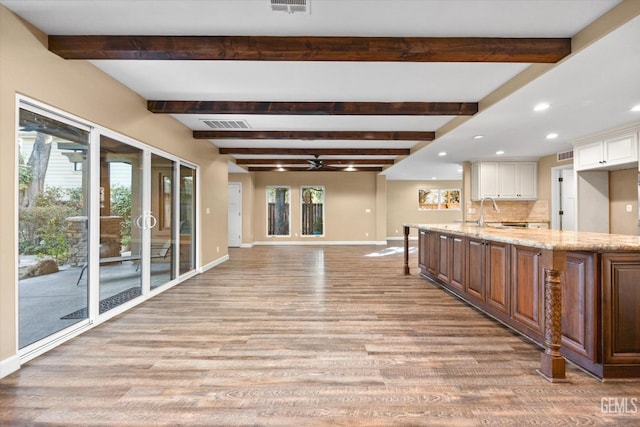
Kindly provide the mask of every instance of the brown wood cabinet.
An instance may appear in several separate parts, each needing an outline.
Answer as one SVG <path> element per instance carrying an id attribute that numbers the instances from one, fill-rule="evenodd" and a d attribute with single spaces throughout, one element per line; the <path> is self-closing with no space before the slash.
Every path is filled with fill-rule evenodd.
<path id="1" fill-rule="evenodd" d="M 510 257 L 509 249 L 510 245 L 503 242 L 485 241 L 485 286 L 486 292 L 485 299 L 488 306 L 506 314 L 509 314 L 510 284 L 510 279 L 509 275 L 510 267 L 509 257 Z"/>
<path id="2" fill-rule="evenodd" d="M 599 253 L 595 251 L 566 251 L 566 270 L 562 273 L 561 348 L 562 355 L 584 369 L 602 378 L 640 377 L 640 253 Z M 544 341 L 545 271 L 551 263 L 552 252 L 519 244 L 477 238 L 467 235 L 420 230 L 420 268 L 422 273 L 505 324 L 540 343 Z"/>
<path id="3" fill-rule="evenodd" d="M 426 230 L 419 230 L 419 265 L 420 269 L 434 276 L 437 275 L 437 259 L 438 261 L 437 253 L 438 247 L 437 243 L 438 233 Z"/>
<path id="4" fill-rule="evenodd" d="M 438 267 L 437 276 L 440 281 L 444 282 L 461 291 L 464 290 L 465 275 L 464 244 L 464 238 L 457 236 L 438 233 Z"/>
<path id="5" fill-rule="evenodd" d="M 470 238 L 466 238 L 464 246 L 467 254 L 465 265 L 467 276 L 465 292 L 467 296 L 490 308 L 508 314 L 509 287 L 509 259 L 508 244 Z"/>
<path id="6" fill-rule="evenodd" d="M 542 253 L 539 249 L 517 245 L 513 245 L 511 249 L 512 259 L 511 295 L 512 299 L 511 310 L 511 316 L 517 322 L 521 323 L 524 328 L 528 329 L 528 335 L 532 336 L 539 340 L 542 338 L 544 323 L 544 307 L 543 303 L 544 295 L 544 274 L 541 261 Z"/>
<path id="7" fill-rule="evenodd" d="M 603 365 L 604 374 L 616 375 L 620 370 L 620 365 L 630 365 L 636 367 L 636 375 L 640 376 L 640 254 L 634 254 L 618 253 L 614 254 L 604 254 L 602 260 L 602 291 L 603 333 Z"/>
<path id="8" fill-rule="evenodd" d="M 465 289 L 468 296 L 480 302 L 484 302 L 485 296 L 485 267 L 485 244 L 484 240 L 478 240 L 467 237 L 465 245 L 467 254 L 466 270 L 467 272 L 467 285 Z"/>
<path id="9" fill-rule="evenodd" d="M 590 371 L 595 372 L 600 370 L 597 366 L 596 343 L 599 320 L 599 311 L 597 303 L 599 293 L 596 285 L 597 269 L 596 254 L 588 252 L 569 252 L 567 256 L 566 266 L 562 296 L 562 350 L 565 355 L 572 351 L 572 360 L 581 359 L 583 366 L 588 366 Z"/>

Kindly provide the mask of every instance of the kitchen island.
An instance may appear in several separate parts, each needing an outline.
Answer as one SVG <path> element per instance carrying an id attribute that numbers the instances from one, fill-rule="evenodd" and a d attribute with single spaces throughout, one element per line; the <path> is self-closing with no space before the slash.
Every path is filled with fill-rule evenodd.
<path id="1" fill-rule="evenodd" d="M 405 243 L 404 273 L 409 275 L 408 258 L 408 237 L 410 228 L 418 228 L 419 236 L 418 262 L 421 274 L 477 308 L 544 347 L 539 373 L 551 381 L 562 381 L 565 377 L 565 358 L 599 378 L 640 378 L 640 237 L 594 233 L 500 227 L 482 227 L 467 223 L 427 224 L 404 225 Z"/>

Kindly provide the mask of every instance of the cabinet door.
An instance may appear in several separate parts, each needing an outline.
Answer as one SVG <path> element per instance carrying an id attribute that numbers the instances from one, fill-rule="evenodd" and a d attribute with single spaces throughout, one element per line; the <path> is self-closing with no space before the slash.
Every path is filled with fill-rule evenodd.
<path id="1" fill-rule="evenodd" d="M 464 291 L 466 261 L 465 252 L 465 242 L 464 238 L 457 236 L 451 236 L 449 240 L 451 263 L 451 267 L 449 279 L 450 279 L 450 285 Z"/>
<path id="2" fill-rule="evenodd" d="M 468 261 L 466 271 L 466 291 L 469 296 L 484 302 L 484 274 L 485 270 L 484 255 L 484 240 L 466 239 L 467 244 L 465 245 L 467 253 L 467 257 Z"/>
<path id="3" fill-rule="evenodd" d="M 602 301 L 603 331 L 603 363 L 634 364 L 640 363 L 640 255 L 636 253 L 607 253 L 602 256 Z"/>
<path id="4" fill-rule="evenodd" d="M 432 232 L 427 232 L 427 239 L 428 253 L 426 261 L 426 267 L 428 273 L 435 277 L 437 276 L 438 266 L 439 244 L 438 233 Z"/>
<path id="5" fill-rule="evenodd" d="M 574 166 L 577 171 L 602 167 L 603 155 L 603 141 L 576 146 L 574 149 L 574 155 L 575 157 Z"/>
<path id="6" fill-rule="evenodd" d="M 485 197 L 492 197 L 497 198 L 499 193 L 499 179 L 498 162 L 480 162 L 472 165 L 472 200 L 479 200 Z"/>
<path id="7" fill-rule="evenodd" d="M 439 251 L 438 270 L 437 278 L 443 282 L 448 284 L 450 280 L 450 264 L 451 260 L 450 255 L 451 255 L 450 242 L 450 236 L 443 234 L 438 234 L 439 247 Z"/>
<path id="8" fill-rule="evenodd" d="M 485 273 L 486 292 L 485 299 L 488 305 L 505 313 L 509 313 L 509 296 L 510 292 L 509 287 L 510 282 L 509 269 L 509 244 L 498 242 L 487 241 L 485 245 L 486 268 Z"/>
<path id="9" fill-rule="evenodd" d="M 583 252 L 568 252 L 566 258 L 566 268 L 564 274 L 562 292 L 562 346 L 590 359 L 595 361 L 596 335 L 598 328 L 598 305 L 596 299 L 595 283 L 597 271 L 596 272 L 595 254 Z"/>
<path id="10" fill-rule="evenodd" d="M 634 162 L 638 160 L 637 147 L 637 142 L 634 136 L 628 136 L 626 137 L 605 141 L 604 148 L 604 156 L 605 166 L 609 166 Z"/>
<path id="11" fill-rule="evenodd" d="M 514 245 L 512 247 L 512 284 L 511 288 L 512 304 L 511 317 L 515 320 L 527 327 L 541 334 L 543 333 L 544 310 L 543 301 L 543 274 L 541 264 L 541 254 L 539 249 Z"/>
<path id="12" fill-rule="evenodd" d="M 419 240 L 418 244 L 419 246 L 418 257 L 418 261 L 419 267 L 421 271 L 426 272 L 427 270 L 428 260 L 427 262 L 429 251 L 428 245 L 429 241 L 427 236 L 428 232 L 424 230 L 419 230 Z"/>
<path id="13" fill-rule="evenodd" d="M 517 188 L 516 197 L 519 199 L 537 199 L 537 164 L 533 162 L 524 162 L 518 164 L 517 173 L 516 172 Z"/>
<path id="14" fill-rule="evenodd" d="M 499 183 L 499 187 L 498 198 L 514 199 L 518 198 L 519 187 L 518 167 L 517 163 L 512 163 L 508 162 L 506 163 L 499 163 L 498 169 Z"/>

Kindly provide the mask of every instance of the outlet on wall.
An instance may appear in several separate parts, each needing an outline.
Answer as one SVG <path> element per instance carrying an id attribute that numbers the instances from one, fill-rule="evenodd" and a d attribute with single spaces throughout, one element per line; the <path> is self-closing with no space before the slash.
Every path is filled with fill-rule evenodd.
<path id="1" fill-rule="evenodd" d="M 627 204 L 626 207 L 626 212 L 632 212 L 632 206 L 631 204 Z"/>

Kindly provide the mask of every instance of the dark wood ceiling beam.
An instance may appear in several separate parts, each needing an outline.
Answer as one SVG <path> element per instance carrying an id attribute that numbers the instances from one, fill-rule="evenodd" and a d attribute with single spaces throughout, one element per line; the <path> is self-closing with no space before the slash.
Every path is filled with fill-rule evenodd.
<path id="1" fill-rule="evenodd" d="M 243 147 L 239 148 L 227 147 L 219 147 L 219 153 L 232 155 L 236 154 L 247 155 L 294 155 L 319 156 L 326 155 L 349 156 L 406 156 L 410 154 L 410 149 L 369 148 L 356 149 L 352 148 L 302 148 L 298 149 L 292 148 L 269 148 Z"/>
<path id="2" fill-rule="evenodd" d="M 148 110 L 155 113 L 176 114 L 220 114 L 303 115 L 412 115 L 438 116 L 442 115 L 461 116 L 470 116 L 478 112 L 478 102 L 306 102 L 232 101 L 182 101 L 150 100 L 146 102 Z"/>
<path id="3" fill-rule="evenodd" d="M 324 167 L 312 169 L 307 168 L 295 167 L 285 167 L 281 168 L 275 167 L 249 167 L 247 171 L 254 172 L 264 172 L 268 171 L 287 172 L 316 172 L 320 171 L 327 172 L 380 172 L 384 169 L 381 167 L 358 167 L 351 170 L 346 170 L 346 168 L 340 168 Z"/>
<path id="4" fill-rule="evenodd" d="M 382 141 L 394 140 L 411 141 L 434 141 L 436 132 L 391 131 L 193 131 L 193 138 L 198 139 L 248 139 L 252 140 L 257 139 L 294 140 L 351 140 Z"/>
<path id="5" fill-rule="evenodd" d="M 571 38 L 508 38 L 486 37 L 290 37 L 256 36 L 160 36 L 116 35 L 49 35 L 48 40 L 49 50 L 66 59 L 178 60 L 321 61 L 360 61 L 427 62 L 499 62 L 522 63 L 554 63 L 571 53 Z"/>
<path id="6" fill-rule="evenodd" d="M 235 164 L 242 165 L 309 165 L 309 160 L 313 160 L 312 158 L 308 159 L 301 159 L 237 159 Z M 394 165 L 394 159 L 321 159 L 323 163 L 331 165 L 343 165 L 347 166 L 352 165 Z"/>

